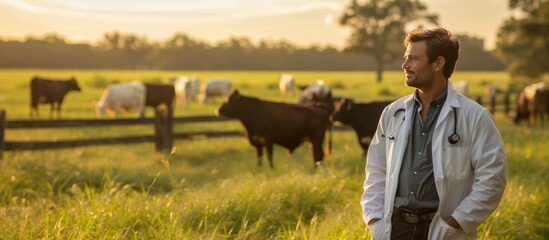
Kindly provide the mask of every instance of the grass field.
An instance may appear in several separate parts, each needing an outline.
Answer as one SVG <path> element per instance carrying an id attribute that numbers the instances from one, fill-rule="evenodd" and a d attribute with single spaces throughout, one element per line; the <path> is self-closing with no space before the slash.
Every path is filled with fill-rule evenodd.
<path id="1" fill-rule="evenodd" d="M 369 235 L 361 218 L 360 201 L 365 161 L 361 157 L 361 151 L 353 132 L 334 132 L 333 157 L 326 160 L 321 168 L 315 171 L 306 145 L 300 146 L 291 157 L 280 147 L 275 147 L 275 170 L 257 166 L 254 150 L 244 138 L 199 139 L 174 142 L 175 151 L 169 156 L 155 153 L 153 144 L 111 145 L 58 150 L 5 152 L 0 167 L 0 239 L 367 239 Z M 523 125 L 515 126 L 509 117 L 496 111 L 495 118 L 505 142 L 509 166 L 509 184 L 500 207 L 479 228 L 479 239 L 546 239 L 549 234 L 549 123 L 533 128 Z M 33 75 L 62 78 L 76 76 L 83 91 L 68 93 L 61 115 L 65 118 L 95 118 L 93 101 L 97 101 L 107 83 L 137 80 L 168 83 L 170 76 L 196 74 L 203 81 L 211 77 L 229 77 L 242 93 L 276 101 L 297 102 L 297 97 L 286 99 L 279 96 L 277 86 L 279 72 L 208 72 L 100 71 L 0 70 L 0 109 L 6 109 L 8 119 L 27 119 L 29 110 L 28 82 Z M 294 72 L 298 84 L 310 83 L 319 78 L 334 86 L 334 95 L 353 96 L 358 102 L 377 99 L 395 99 L 412 91 L 403 85 L 402 72 L 387 72 L 383 84 L 375 84 L 375 74 L 371 72 Z M 152 127 L 106 127 L 102 128 L 64 129 L 7 130 L 6 141 L 16 140 L 80 138 L 126 134 L 152 134 Z M 490 82 L 505 90 L 510 78 L 503 72 L 456 72 L 453 79 L 468 80 L 472 95 L 482 94 L 484 85 Z M 205 105 L 193 104 L 187 109 L 177 107 L 175 116 L 210 114 L 221 102 L 220 98 L 216 103 Z M 175 125 L 175 131 L 186 129 L 242 129 L 238 123 L 218 124 Z M 42 117 L 48 116 L 49 107 L 41 106 Z M 146 116 L 153 116 L 150 108 Z"/>

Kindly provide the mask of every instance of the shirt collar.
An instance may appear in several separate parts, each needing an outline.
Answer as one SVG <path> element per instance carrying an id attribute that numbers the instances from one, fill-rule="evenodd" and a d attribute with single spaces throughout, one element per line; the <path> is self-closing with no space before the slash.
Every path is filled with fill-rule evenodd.
<path id="1" fill-rule="evenodd" d="M 448 85 L 446 85 L 446 87 L 443 93 L 429 104 L 433 105 L 431 104 L 435 104 L 438 106 L 443 106 L 444 102 L 445 103 L 448 93 Z M 419 93 L 417 89 L 414 91 L 413 98 L 416 105 L 417 106 L 421 106 L 421 103 L 419 99 Z"/>

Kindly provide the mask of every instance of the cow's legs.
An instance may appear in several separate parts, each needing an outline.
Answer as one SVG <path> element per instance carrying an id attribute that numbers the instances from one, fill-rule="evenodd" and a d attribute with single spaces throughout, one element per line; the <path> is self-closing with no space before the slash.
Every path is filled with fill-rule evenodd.
<path id="1" fill-rule="evenodd" d="M 61 102 L 60 102 L 58 103 L 57 104 L 57 110 L 56 108 L 57 112 L 57 118 L 60 119 L 61 119 Z"/>
<path id="2" fill-rule="evenodd" d="M 53 117 L 53 113 L 55 110 L 54 104 L 53 100 L 50 104 L 50 119 L 54 118 Z"/>
<path id="3" fill-rule="evenodd" d="M 536 112 L 534 111 L 535 112 L 531 112 L 529 118 L 529 122 L 531 127 L 536 127 Z"/>
<path id="4" fill-rule="evenodd" d="M 322 137 L 320 140 L 312 142 L 310 145 L 310 147 L 312 151 L 313 158 L 315 167 L 319 166 L 324 157 L 323 146 L 322 147 L 323 139 Z"/>
<path id="5" fill-rule="evenodd" d="M 118 118 L 119 117 L 119 113 L 120 109 L 117 105 L 115 108 L 114 106 L 114 118 Z"/>
<path id="6" fill-rule="evenodd" d="M 38 104 L 36 107 L 32 106 L 31 105 L 30 113 L 30 115 L 29 113 L 31 119 L 34 119 L 35 114 L 38 119 L 40 117 L 39 110 Z"/>
<path id="7" fill-rule="evenodd" d="M 140 106 L 136 108 L 136 113 L 138 118 L 143 118 L 145 117 L 144 112 L 144 106 Z"/>
<path id="8" fill-rule="evenodd" d="M 257 160 L 258 166 L 262 166 L 262 162 L 263 150 L 263 146 L 259 145 L 254 145 L 256 148 L 257 156 Z"/>
<path id="9" fill-rule="evenodd" d="M 275 168 L 274 167 L 273 160 L 273 144 L 270 143 L 266 145 L 267 155 L 271 169 Z"/>

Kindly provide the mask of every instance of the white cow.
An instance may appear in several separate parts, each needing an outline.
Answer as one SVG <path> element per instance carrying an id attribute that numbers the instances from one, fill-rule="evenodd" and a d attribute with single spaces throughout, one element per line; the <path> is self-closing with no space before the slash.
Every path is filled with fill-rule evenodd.
<path id="1" fill-rule="evenodd" d="M 146 91 L 145 84 L 138 82 L 133 82 L 129 83 L 114 84 L 110 85 L 105 89 L 101 98 L 99 102 L 97 103 L 96 108 L 97 117 L 101 119 L 104 118 L 105 113 L 107 110 L 114 113 L 114 116 L 117 117 L 120 110 L 123 109 L 127 111 L 135 109 L 137 117 L 144 117 L 144 109 L 145 105 Z"/>
<path id="2" fill-rule="evenodd" d="M 230 92 L 232 85 L 231 81 L 227 79 L 211 79 L 206 82 L 207 83 L 202 84 L 201 89 L 201 93 L 199 97 L 199 100 L 204 104 L 211 98 L 216 97 L 218 96 L 223 97 L 227 96 Z"/>
<path id="3" fill-rule="evenodd" d="M 294 95 L 294 91 L 295 81 L 292 75 L 290 74 L 282 74 L 280 78 L 279 87 L 281 95 L 285 97 L 293 97 Z"/>
<path id="4" fill-rule="evenodd" d="M 194 100 L 196 99 L 199 87 L 199 81 L 198 77 L 194 76 L 189 77 L 183 76 L 174 79 L 172 83 L 174 86 L 176 96 L 180 105 L 186 107 Z"/>
<path id="5" fill-rule="evenodd" d="M 300 97 L 299 102 L 301 104 L 313 101 L 318 101 L 330 103 L 332 99 L 331 100 L 332 96 L 331 89 L 328 85 L 325 84 L 323 80 L 319 79 L 316 82 L 310 85 L 303 88 L 302 89 L 303 91 Z"/>

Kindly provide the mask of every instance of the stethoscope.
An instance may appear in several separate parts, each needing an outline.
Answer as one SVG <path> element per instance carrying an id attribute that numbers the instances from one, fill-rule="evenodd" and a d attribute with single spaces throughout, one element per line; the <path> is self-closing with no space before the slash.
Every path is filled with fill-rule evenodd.
<path id="1" fill-rule="evenodd" d="M 454 112 L 454 130 L 452 134 L 448 137 L 448 142 L 451 144 L 455 144 L 460 140 L 460 136 L 457 133 L 457 111 L 455 107 L 452 107 Z M 405 119 L 405 115 L 399 124 L 389 135 L 387 139 L 391 140 L 395 140 L 394 134 L 401 126 Z M 401 111 L 405 112 L 405 108 L 399 108 L 394 114 L 394 116 L 392 116 L 396 118 L 397 114 Z M 385 138 L 386 137 L 385 133 L 380 135 Z"/>

